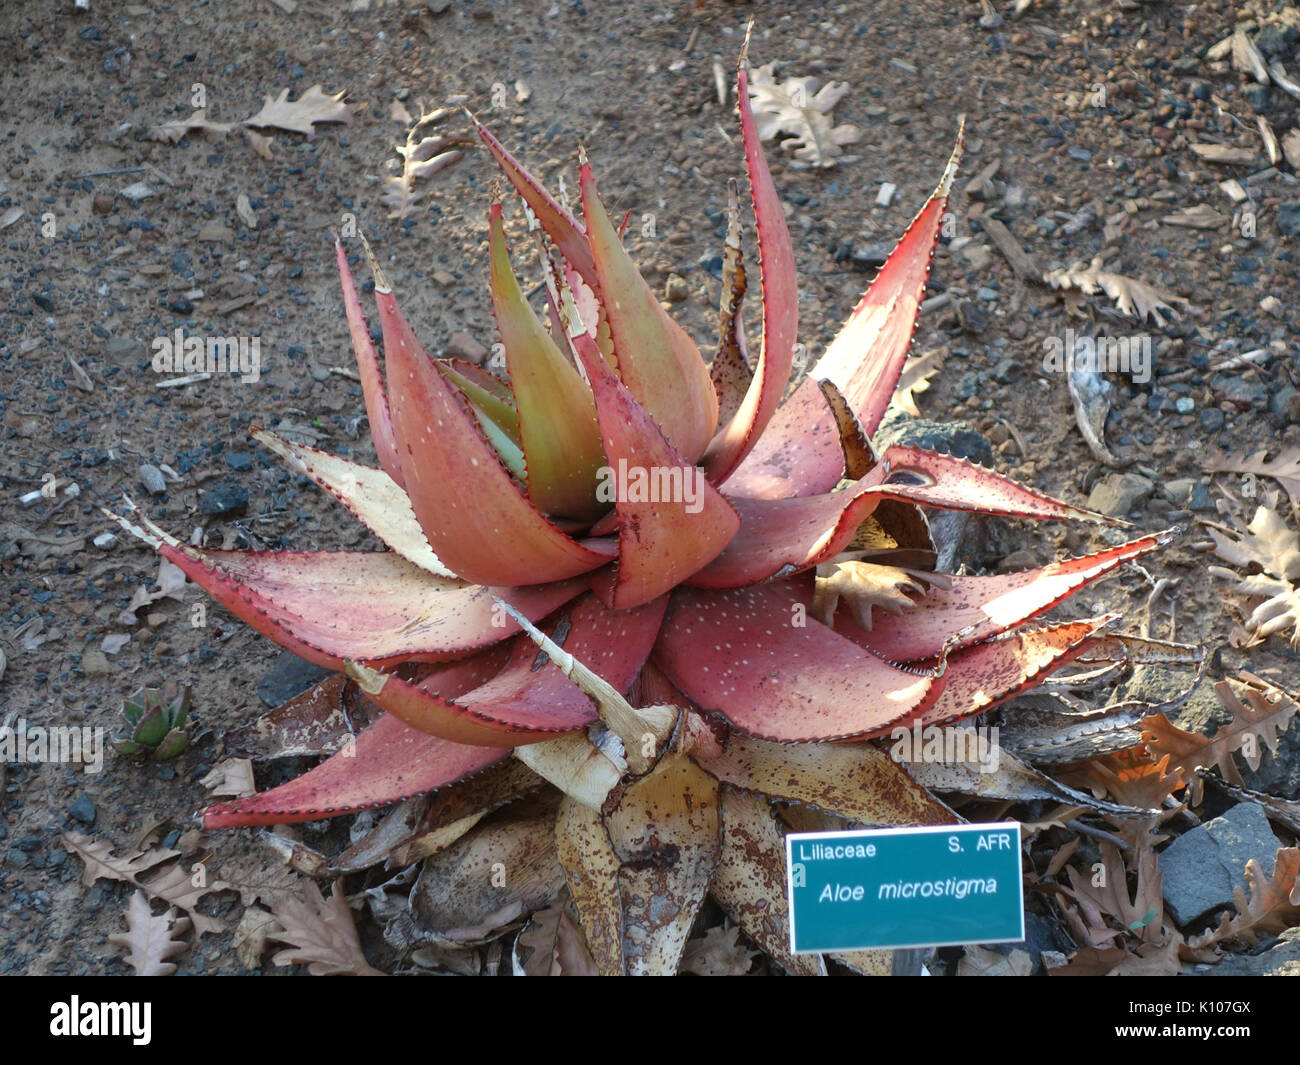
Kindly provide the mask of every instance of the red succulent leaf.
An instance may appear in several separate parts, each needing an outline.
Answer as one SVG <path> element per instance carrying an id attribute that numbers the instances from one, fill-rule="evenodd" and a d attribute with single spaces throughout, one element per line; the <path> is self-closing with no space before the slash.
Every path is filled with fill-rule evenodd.
<path id="1" fill-rule="evenodd" d="M 785 499 L 732 498 L 731 502 L 741 517 L 741 530 L 721 554 L 688 581 L 693 587 L 732 588 L 807 569 L 826 561 L 847 547 L 861 522 L 887 497 L 928 506 L 1034 519 L 1107 521 L 1111 520 L 1056 500 L 992 471 L 956 457 L 905 447 L 891 447 L 868 473 L 844 491 Z"/>
<path id="2" fill-rule="evenodd" d="M 844 475 L 844 456 L 836 421 L 825 396 L 813 378 L 807 376 L 779 408 L 752 450 L 728 479 L 725 486 L 728 496 L 745 496 L 760 499 L 780 499 L 823 494 L 832 490 Z"/>
<path id="3" fill-rule="evenodd" d="M 354 748 L 345 748 L 314 769 L 281 786 L 250 797 L 212 806 L 204 812 L 203 824 L 206 829 L 279 824 L 317 820 L 383 806 L 447 786 L 489 766 L 507 756 L 510 749 L 456 744 L 410 728 L 387 714 L 358 737 Z"/>
<path id="4" fill-rule="evenodd" d="M 375 293 L 380 313 L 392 397 L 394 425 L 406 492 L 432 549 L 447 566 L 466 580 L 485 585 L 541 584 L 592 571 L 610 559 L 613 546 L 596 542 L 578 543 L 557 529 L 539 512 L 502 465 L 481 431 L 466 397 L 439 372 L 405 320 L 383 275 L 377 272 Z"/>
<path id="5" fill-rule="evenodd" d="M 953 634 L 973 626 L 979 627 L 955 646 L 960 647 L 989 638 L 1053 607 L 1085 585 L 1110 572 L 1123 563 L 1142 556 L 1173 540 L 1177 529 L 1146 536 L 1081 557 L 1065 559 L 1033 570 L 986 576 L 951 576 L 949 588 L 931 587 L 912 609 L 898 616 L 881 613 L 874 618 L 870 633 L 857 628 L 844 612 L 836 618 L 836 630 L 893 662 L 920 661 L 939 653 Z"/>
<path id="6" fill-rule="evenodd" d="M 302 776 L 257 795 L 211 806 L 204 812 L 204 826 L 208 829 L 316 820 L 385 805 L 447 786 L 508 756 L 510 749 L 460 745 L 410 728 L 391 715 L 384 715 L 342 750 Z M 482 684 L 501 668 L 501 655 L 495 650 L 438 668 L 424 683 L 450 697 Z"/>
<path id="7" fill-rule="evenodd" d="M 612 488 L 619 532 L 619 560 L 615 566 L 594 577 L 593 589 L 611 606 L 622 609 L 645 603 L 668 592 L 715 557 L 734 536 L 741 519 L 699 471 L 669 444 L 649 414 L 617 379 L 599 354 L 582 348 L 579 353 L 595 398 L 605 452 L 610 464 L 602 473 L 603 486 Z M 631 498 L 634 478 L 643 488 L 640 499 Z M 671 489 L 666 500 L 662 490 L 648 491 L 651 487 Z"/>
<path id="8" fill-rule="evenodd" d="M 377 356 L 360 303 L 354 279 L 343 247 L 336 234 L 335 239 L 336 258 L 344 300 L 345 312 L 356 359 L 372 437 L 380 465 L 400 487 L 402 481 L 401 467 L 398 458 L 389 405 Z"/>
<path id="9" fill-rule="evenodd" d="M 872 489 L 874 494 L 908 501 L 923 506 L 1015 518 L 1060 521 L 1074 521 L 1127 527 L 1129 523 L 1068 504 L 1022 484 L 995 471 L 960 457 L 908 446 L 896 445 L 888 448 L 880 457 L 877 469 L 883 471 L 883 483 Z"/>
<path id="10" fill-rule="evenodd" d="M 746 64 L 746 48 L 742 48 L 737 77 L 737 99 L 758 239 L 762 290 L 762 346 L 755 372 L 738 412 L 711 443 L 702 462 L 711 482 L 722 484 L 751 450 L 781 402 L 789 382 L 798 327 L 797 280 L 793 249 L 781 202 L 770 175 L 750 105 Z"/>
<path id="11" fill-rule="evenodd" d="M 284 459 L 292 469 L 310 478 L 332 495 L 380 539 L 400 555 L 434 575 L 455 578 L 455 574 L 442 564 L 429 547 L 405 493 L 385 471 L 360 465 L 334 455 L 300 444 L 258 427 L 250 427 L 250 436 Z"/>
<path id="12" fill-rule="evenodd" d="M 1099 618 L 1075 621 L 1002 635 L 951 654 L 947 659 L 944 690 L 935 704 L 918 721 L 923 727 L 948 723 L 979 714 L 1041 683 L 1047 676 L 1079 655 L 1095 642 L 1095 637 L 1113 623 L 1120 615 L 1110 614 Z"/>
<path id="13" fill-rule="evenodd" d="M 703 710 L 721 712 L 728 722 L 750 736 L 784 742 L 825 741 L 863 736 L 927 710 L 939 696 L 944 682 L 933 672 L 913 672 L 896 668 L 809 616 L 810 581 L 797 580 L 719 592 L 683 588 L 674 593 L 653 658 L 669 679 Z"/>
<path id="14" fill-rule="evenodd" d="M 371 699 L 410 727 L 460 743 L 510 747 L 535 742 L 579 729 L 597 720 L 597 712 L 588 696 L 548 660 L 539 666 L 542 656 L 529 638 L 515 639 L 511 656 L 504 668 L 483 685 L 453 697 L 443 694 L 436 672 L 431 681 L 407 682 L 394 675 L 362 670 L 349 670 Z M 650 652 L 666 606 L 666 598 L 630 610 L 610 611 L 591 595 L 577 602 L 557 623 L 564 649 L 623 693 L 629 689 Z"/>
<path id="15" fill-rule="evenodd" d="M 522 167 L 487 129 L 475 119 L 475 124 L 478 134 L 505 175 L 532 211 L 547 234 L 566 259 L 588 283 L 595 284 L 595 269 L 590 246 L 583 228 L 546 190 L 537 179 Z"/>
<path id="16" fill-rule="evenodd" d="M 496 590 L 433 576 L 392 552 L 265 552 L 208 550 L 177 543 L 160 543 L 157 549 L 218 601 L 259 632 L 306 660 L 340 670 L 347 659 L 385 665 L 412 659 L 433 661 L 457 658 L 493 644 L 520 631 L 517 625 L 494 608 L 493 594 L 505 598 L 531 619 L 541 618 L 580 593 L 588 582 L 583 578 L 539 586 Z"/>
<path id="17" fill-rule="evenodd" d="M 595 286 L 609 327 L 618 374 L 625 386 L 656 422 L 665 437 L 690 463 L 696 462 L 704 452 L 716 429 L 718 405 L 709 372 L 694 341 L 663 307 L 626 252 L 598 196 L 590 166 L 584 161 L 580 169 L 582 201 L 597 278 Z"/>
<path id="18" fill-rule="evenodd" d="M 501 204 L 492 204 L 490 215 L 490 278 L 494 310 L 504 349 L 517 409 L 516 427 L 527 467 L 528 496 L 545 513 L 592 519 L 605 510 L 594 499 L 595 476 L 605 460 L 592 394 L 572 363 L 564 356 L 526 300 L 511 265 L 507 248 Z"/>
<path id="19" fill-rule="evenodd" d="M 831 380 L 847 398 L 868 435 L 873 435 L 889 404 L 911 343 L 928 279 L 935 246 L 940 235 L 949 192 L 963 151 L 964 132 L 959 130 L 958 140 L 938 187 L 909 226 L 844 326 L 809 374 L 811 378 Z"/>

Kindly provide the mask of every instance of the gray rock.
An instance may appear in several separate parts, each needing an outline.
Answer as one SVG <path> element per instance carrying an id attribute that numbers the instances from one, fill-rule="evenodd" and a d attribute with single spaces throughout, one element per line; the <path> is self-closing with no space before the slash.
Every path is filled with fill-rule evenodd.
<path id="1" fill-rule="evenodd" d="M 1291 201 L 1279 205 L 1276 218 L 1278 227 L 1285 235 L 1293 237 L 1300 234 L 1300 201 Z"/>
<path id="2" fill-rule="evenodd" d="M 1093 487 L 1087 503 L 1089 509 L 1115 517 L 1125 518 L 1135 507 L 1144 502 L 1152 495 L 1155 485 L 1150 479 L 1134 473 L 1112 473 L 1099 480 Z"/>
<path id="3" fill-rule="evenodd" d="M 279 655 L 271 669 L 258 684 L 258 695 L 268 707 L 276 708 L 330 675 L 332 671 L 312 664 L 285 650 Z"/>
<path id="4" fill-rule="evenodd" d="M 203 514 L 215 516 L 242 514 L 247 508 L 249 497 L 247 489 L 232 482 L 217 482 L 203 496 L 200 502 L 200 509 Z"/>
<path id="5" fill-rule="evenodd" d="M 1213 976 L 1300 976 L 1300 927 L 1293 927 L 1282 932 L 1277 942 L 1263 952 L 1252 955 L 1229 955 L 1205 975 Z"/>
<path id="6" fill-rule="evenodd" d="M 872 439 L 878 453 L 893 445 L 904 445 L 956 455 L 986 466 L 994 466 L 994 449 L 988 438 L 967 421 L 937 422 L 914 418 L 891 406 Z"/>
<path id="7" fill-rule="evenodd" d="M 83 793 L 68 807 L 68 816 L 87 826 L 94 826 L 97 814 L 96 808 L 89 796 Z"/>
<path id="8" fill-rule="evenodd" d="M 465 332 L 455 332 L 450 337 L 445 349 L 445 354 L 450 357 L 463 359 L 476 365 L 484 362 L 489 354 L 489 349 Z"/>
<path id="9" fill-rule="evenodd" d="M 142 464 L 138 471 L 141 482 L 149 493 L 155 495 L 166 494 L 166 481 L 161 471 L 155 466 L 151 464 Z"/>
<path id="10" fill-rule="evenodd" d="M 1184 834 L 1158 856 L 1164 898 L 1175 921 L 1182 926 L 1213 910 L 1231 904 L 1234 887 L 1243 884 L 1246 862 L 1253 859 L 1259 862 L 1266 876 L 1271 877 L 1279 841 L 1272 831 L 1263 808 L 1256 803 L 1239 803 L 1216 818 Z"/>

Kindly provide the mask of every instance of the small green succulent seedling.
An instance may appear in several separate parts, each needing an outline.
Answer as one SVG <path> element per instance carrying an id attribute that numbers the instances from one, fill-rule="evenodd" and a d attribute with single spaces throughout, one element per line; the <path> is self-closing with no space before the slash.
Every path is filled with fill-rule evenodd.
<path id="1" fill-rule="evenodd" d="M 191 690 L 187 684 L 175 695 L 153 688 L 142 688 L 125 701 L 122 712 L 131 728 L 131 732 L 114 736 L 114 747 L 120 753 L 127 755 L 148 752 L 154 760 L 161 761 L 176 757 L 186 749 L 190 737 L 183 727 L 191 708 Z"/>

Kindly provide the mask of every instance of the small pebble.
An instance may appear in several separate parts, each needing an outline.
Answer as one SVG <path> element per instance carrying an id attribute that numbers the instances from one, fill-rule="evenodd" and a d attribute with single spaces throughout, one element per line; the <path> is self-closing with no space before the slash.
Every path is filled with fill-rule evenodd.
<path id="1" fill-rule="evenodd" d="M 141 482 L 149 493 L 153 495 L 160 495 L 165 494 L 167 488 L 165 479 L 161 471 L 155 466 L 151 464 L 142 464 L 139 468 L 139 475 Z"/>

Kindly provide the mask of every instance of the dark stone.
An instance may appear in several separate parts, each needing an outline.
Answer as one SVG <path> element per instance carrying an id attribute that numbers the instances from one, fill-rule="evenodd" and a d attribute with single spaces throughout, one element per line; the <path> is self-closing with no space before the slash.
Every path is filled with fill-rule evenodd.
<path id="1" fill-rule="evenodd" d="M 331 675 L 332 671 L 310 663 L 285 650 L 279 655 L 271 669 L 258 684 L 258 695 L 268 707 L 276 708 Z"/>
<path id="2" fill-rule="evenodd" d="M 227 465 L 233 470 L 244 472 L 252 469 L 252 456 L 249 452 L 238 451 L 227 453 L 225 457 Z"/>
<path id="3" fill-rule="evenodd" d="M 235 483 L 222 481 L 216 484 L 205 493 L 200 502 L 201 513 L 211 516 L 218 516 L 243 514 L 247 508 L 249 497 L 247 489 Z"/>
<path id="4" fill-rule="evenodd" d="M 1291 201 L 1279 205 L 1277 212 L 1277 225 L 1283 234 L 1293 237 L 1300 234 L 1300 201 Z"/>
<path id="5" fill-rule="evenodd" d="M 83 793 L 68 807 L 68 816 L 87 826 L 94 826 L 97 814 L 96 808 L 89 796 Z"/>

